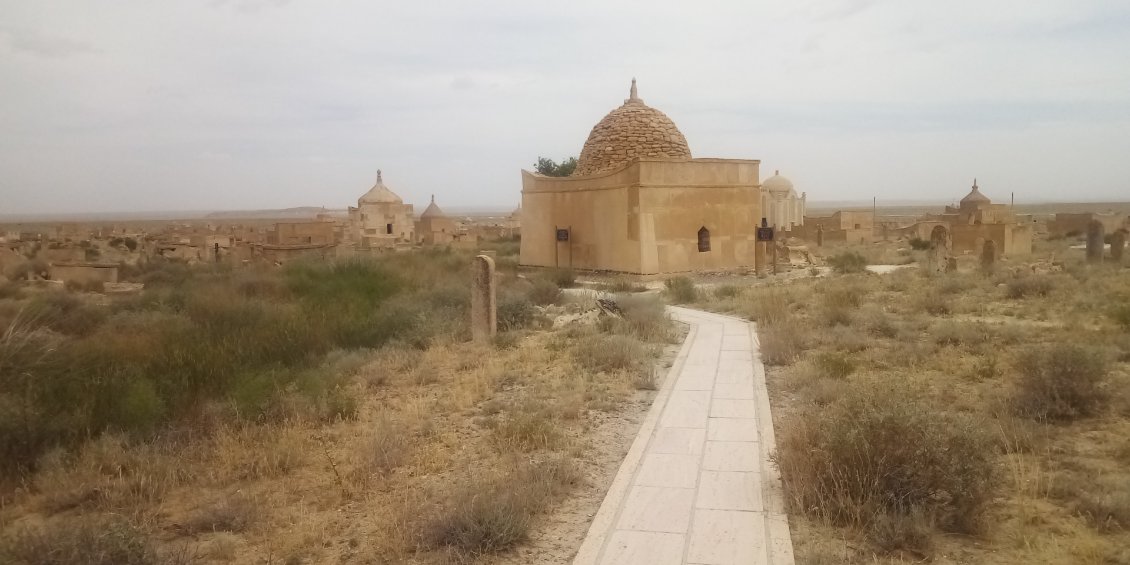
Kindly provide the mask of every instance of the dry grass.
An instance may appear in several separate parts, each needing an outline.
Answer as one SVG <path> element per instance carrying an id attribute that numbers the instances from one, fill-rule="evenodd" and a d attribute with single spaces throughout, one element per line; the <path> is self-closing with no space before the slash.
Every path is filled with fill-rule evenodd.
<path id="1" fill-rule="evenodd" d="M 545 330 L 536 314 L 531 283 L 504 273 L 502 291 L 515 294 L 514 325 L 505 347 L 468 343 L 464 317 L 468 294 L 452 277 L 465 277 L 466 256 L 428 252 L 388 257 L 400 283 L 373 286 L 364 269 L 325 270 L 315 265 L 294 272 L 188 271 L 174 275 L 153 269 L 154 288 L 141 297 L 99 306 L 51 296 L 38 304 L 60 329 L 71 319 L 77 325 L 66 333 L 22 321 L 0 343 L 0 366 L 5 376 L 0 393 L 0 432 L 36 431 L 39 435 L 2 444 L 30 464 L 8 469 L 20 477 L 0 489 L 0 562 L 97 563 L 96 554 L 85 559 L 68 547 L 100 547 L 94 531 L 119 532 L 103 524 L 85 531 L 77 523 L 109 514 L 125 516 L 122 551 L 107 533 L 107 562 L 165 563 L 180 556 L 228 562 L 422 562 L 469 559 L 510 548 L 544 525 L 544 515 L 579 481 L 581 464 L 589 474 L 593 434 L 617 411 L 638 410 L 660 345 L 674 340 L 673 326 L 654 297 L 634 296 L 622 300 L 625 318 L 593 327 Z M 146 367 L 154 351 L 167 355 L 165 336 L 189 337 L 198 325 L 216 332 L 209 349 L 180 348 L 176 373 L 206 377 L 186 405 L 160 386 L 116 389 L 77 399 L 73 413 L 44 410 L 73 399 L 52 386 L 32 390 L 55 405 L 35 403 L 24 413 L 8 402 L 22 381 L 7 377 L 56 369 L 58 347 L 82 346 L 82 358 L 68 351 L 67 363 L 90 356 L 101 367 Z M 145 414 L 146 406 L 161 406 L 143 427 L 115 417 L 107 427 L 89 425 L 92 405 L 109 414 Z M 345 309 L 337 300 L 359 309 L 336 321 L 324 319 Z M 57 561 L 28 557 L 57 546 Z M 251 360 L 235 371 L 215 359 Z M 125 370 L 112 382 L 125 383 L 140 373 Z M 42 428 L 15 425 L 33 416 Z M 576 355 L 574 348 L 587 348 L 593 355 Z"/>
<path id="2" fill-rule="evenodd" d="M 459 562 L 468 561 L 480 555 L 506 550 L 525 539 L 535 518 L 546 506 L 566 493 L 580 480 L 580 473 L 569 460 L 560 458 L 514 464 L 512 468 L 469 478 L 443 493 L 442 500 L 435 502 L 435 508 L 419 525 L 419 541 L 424 548 L 446 550 L 450 558 Z"/>
<path id="3" fill-rule="evenodd" d="M 958 258 L 962 272 L 942 274 L 911 268 L 880 276 L 845 275 L 807 279 L 701 297 L 703 307 L 740 314 L 757 321 L 777 427 L 779 457 L 790 507 L 798 563 L 896 564 L 910 562 L 1012 564 L 1018 563 L 1097 564 L 1130 563 L 1127 489 L 1130 484 L 1130 357 L 1126 332 L 1118 312 L 1130 295 L 1130 281 L 1125 271 L 1084 265 L 1063 247 L 1052 248 L 1064 272 L 1040 273 L 1015 260 L 1002 262 L 995 277 L 978 273 L 976 257 Z"/>

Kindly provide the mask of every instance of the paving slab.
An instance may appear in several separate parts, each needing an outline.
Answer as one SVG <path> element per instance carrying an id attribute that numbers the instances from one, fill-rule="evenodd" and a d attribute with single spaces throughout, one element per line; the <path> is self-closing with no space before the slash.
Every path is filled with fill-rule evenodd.
<path id="1" fill-rule="evenodd" d="M 672 306 L 669 311 L 674 318 L 690 325 L 688 335 L 606 496 L 574 560 L 574 565 L 791 565 L 795 562 L 779 475 L 769 460 L 775 441 L 755 326 L 737 318 Z"/>

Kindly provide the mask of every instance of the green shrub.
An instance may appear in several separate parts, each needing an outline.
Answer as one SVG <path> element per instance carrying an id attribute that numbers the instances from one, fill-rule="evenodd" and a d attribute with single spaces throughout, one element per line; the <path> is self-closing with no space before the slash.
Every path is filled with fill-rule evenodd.
<path id="1" fill-rule="evenodd" d="M 81 336 L 91 333 L 105 320 L 109 313 L 107 307 L 90 304 L 70 293 L 62 291 L 52 291 L 34 297 L 26 306 L 26 312 L 27 316 L 44 324 L 54 330 L 64 334 Z"/>
<path id="2" fill-rule="evenodd" d="M 838 524 L 869 526 L 883 530 L 883 520 L 901 520 L 919 513 L 946 531 L 974 532 L 994 495 L 996 457 L 988 431 L 969 417 L 935 410 L 913 392 L 888 382 L 872 382 L 845 389 L 843 397 L 827 406 L 806 408 L 782 427 L 776 458 L 792 510 Z"/>
<path id="3" fill-rule="evenodd" d="M 908 241 L 912 249 L 921 251 L 930 249 L 934 246 L 929 240 L 925 240 L 920 238 L 916 236 Z"/>
<path id="4" fill-rule="evenodd" d="M 511 331 L 532 326 L 537 318 L 537 311 L 533 304 L 528 297 L 515 293 L 502 293 L 497 302 L 497 323 L 499 331 Z"/>
<path id="5" fill-rule="evenodd" d="M 527 294 L 529 299 L 533 304 L 544 305 L 556 304 L 560 301 L 562 294 L 561 290 L 555 282 L 551 280 L 538 278 L 532 281 L 531 287 Z"/>
<path id="6" fill-rule="evenodd" d="M 1068 421 L 1097 414 L 1106 404 L 1110 394 L 1104 387 L 1109 368 L 1101 352 L 1076 345 L 1062 344 L 1028 348 L 1019 354 L 1014 365 L 1018 378 L 1016 391 L 1013 398 L 1014 406 L 1020 414 L 1037 419 Z"/>
<path id="7" fill-rule="evenodd" d="M 866 271 L 867 259 L 862 255 L 856 252 L 843 252 L 827 259 L 828 263 L 836 273 L 843 274 L 862 273 Z"/>
<path id="8" fill-rule="evenodd" d="M 667 294 L 673 302 L 680 304 L 691 303 L 696 301 L 698 297 L 698 292 L 693 280 L 688 277 L 681 276 L 670 278 L 665 281 L 665 286 Z"/>
<path id="9" fill-rule="evenodd" d="M 1130 303 L 1122 302 L 1110 306 L 1106 314 L 1114 321 L 1124 329 L 1130 330 Z"/>

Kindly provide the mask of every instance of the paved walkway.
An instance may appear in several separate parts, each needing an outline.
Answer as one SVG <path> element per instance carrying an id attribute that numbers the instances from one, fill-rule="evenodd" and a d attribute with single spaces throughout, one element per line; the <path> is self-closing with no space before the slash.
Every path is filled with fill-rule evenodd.
<path id="1" fill-rule="evenodd" d="M 691 325 L 688 336 L 599 510 L 574 561 L 574 565 L 744 565 L 748 564 L 793 565 L 793 551 L 779 478 L 768 457 L 774 447 L 772 419 L 756 335 L 751 324 L 735 318 L 689 309 L 672 307 L 673 318 Z"/>

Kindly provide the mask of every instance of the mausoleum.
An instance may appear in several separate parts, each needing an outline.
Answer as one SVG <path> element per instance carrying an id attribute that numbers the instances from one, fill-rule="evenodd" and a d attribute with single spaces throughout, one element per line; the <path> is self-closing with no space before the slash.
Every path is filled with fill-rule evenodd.
<path id="1" fill-rule="evenodd" d="M 520 257 L 521 265 L 624 272 L 645 275 L 704 270 L 723 270 L 755 265 L 756 229 L 761 217 L 759 160 L 693 158 L 686 139 L 671 119 L 639 98 L 634 78 L 629 97 L 594 126 L 582 149 L 575 172 L 570 177 L 550 177 L 522 170 L 522 233 Z"/>

